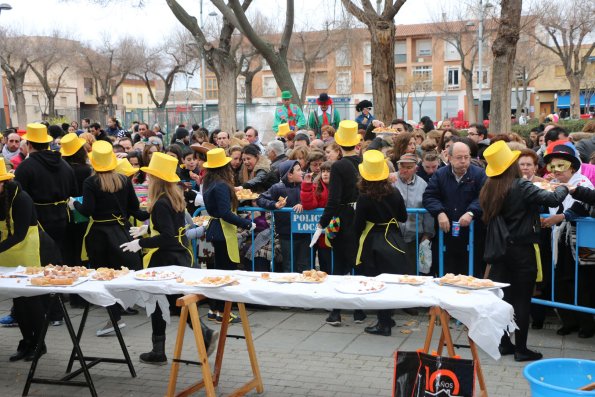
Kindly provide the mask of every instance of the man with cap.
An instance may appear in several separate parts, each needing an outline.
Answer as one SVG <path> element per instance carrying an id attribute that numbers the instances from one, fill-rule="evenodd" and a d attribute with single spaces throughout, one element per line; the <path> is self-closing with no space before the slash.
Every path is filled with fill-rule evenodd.
<path id="1" fill-rule="evenodd" d="M 315 110 L 310 113 L 308 124 L 308 127 L 316 131 L 317 136 L 320 137 L 321 131 L 321 127 L 325 125 L 330 125 L 337 129 L 338 129 L 341 118 L 338 110 L 334 108 L 332 98 L 329 97 L 327 93 L 321 93 L 316 101 L 317 107 Z"/>
<path id="2" fill-rule="evenodd" d="M 277 107 L 275 113 L 275 117 L 273 125 L 273 131 L 278 132 L 279 128 L 279 124 L 288 123 L 291 130 L 295 131 L 297 130 L 306 128 L 306 121 L 303 112 L 299 106 L 291 103 L 292 95 L 290 91 L 283 91 L 281 97 L 282 101 L 282 105 Z"/>

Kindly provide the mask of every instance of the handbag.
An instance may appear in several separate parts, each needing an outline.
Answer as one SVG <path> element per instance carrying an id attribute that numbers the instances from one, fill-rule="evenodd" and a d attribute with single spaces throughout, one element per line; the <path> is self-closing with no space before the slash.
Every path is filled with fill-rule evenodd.
<path id="1" fill-rule="evenodd" d="M 489 222 L 487 227 L 485 248 L 484 253 L 484 260 L 490 264 L 498 261 L 503 258 L 507 250 L 507 242 L 509 238 L 509 232 L 502 216 L 498 215 Z"/>

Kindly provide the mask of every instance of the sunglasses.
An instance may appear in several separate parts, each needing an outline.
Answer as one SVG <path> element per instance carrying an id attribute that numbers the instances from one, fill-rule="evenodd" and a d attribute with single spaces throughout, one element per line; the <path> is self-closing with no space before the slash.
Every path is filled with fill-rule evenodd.
<path id="1" fill-rule="evenodd" d="M 561 160 L 559 161 L 550 163 L 546 165 L 546 169 L 550 172 L 554 172 L 556 171 L 563 172 L 568 170 L 571 166 L 571 161 Z"/>

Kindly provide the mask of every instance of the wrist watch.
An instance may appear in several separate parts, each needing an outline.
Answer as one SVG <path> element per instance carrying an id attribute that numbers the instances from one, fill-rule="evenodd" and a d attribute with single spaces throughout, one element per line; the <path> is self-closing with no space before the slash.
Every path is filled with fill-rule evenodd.
<path id="1" fill-rule="evenodd" d="M 465 213 L 469 215 L 473 218 L 474 217 L 474 213 L 472 211 L 469 211 Z"/>

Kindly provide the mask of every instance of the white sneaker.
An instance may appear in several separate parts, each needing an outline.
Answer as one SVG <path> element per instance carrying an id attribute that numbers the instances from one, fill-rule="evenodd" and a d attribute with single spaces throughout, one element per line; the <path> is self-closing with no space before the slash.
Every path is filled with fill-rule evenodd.
<path id="1" fill-rule="evenodd" d="M 108 320 L 106 324 L 101 329 L 97 330 L 96 335 L 97 336 L 104 336 L 109 334 L 115 332 L 114 326 L 110 320 Z M 118 322 L 118 327 L 121 329 L 127 326 L 126 325 L 126 324 L 122 322 Z"/>

